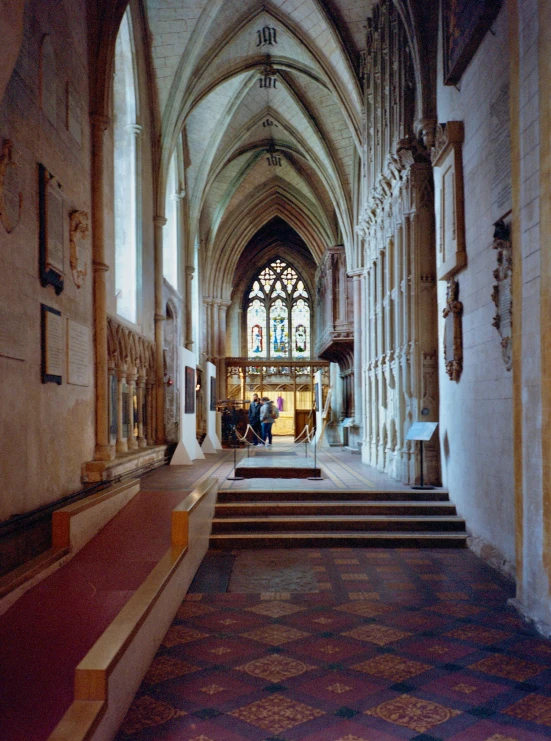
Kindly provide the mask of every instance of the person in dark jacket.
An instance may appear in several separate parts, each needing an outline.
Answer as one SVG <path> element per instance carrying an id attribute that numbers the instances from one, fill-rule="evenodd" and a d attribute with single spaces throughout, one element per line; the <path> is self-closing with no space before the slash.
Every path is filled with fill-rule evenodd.
<path id="1" fill-rule="evenodd" d="M 252 444 L 255 445 L 262 445 L 261 434 L 261 427 L 260 412 L 262 405 L 258 395 L 255 393 L 249 408 L 248 415 L 249 423 L 254 433 Z"/>
<path id="2" fill-rule="evenodd" d="M 262 398 L 262 404 L 260 414 L 260 418 L 262 425 L 262 437 L 264 441 L 264 445 L 267 447 L 271 447 L 272 443 L 272 426 L 276 419 L 278 414 L 272 401 L 267 397 Z"/>

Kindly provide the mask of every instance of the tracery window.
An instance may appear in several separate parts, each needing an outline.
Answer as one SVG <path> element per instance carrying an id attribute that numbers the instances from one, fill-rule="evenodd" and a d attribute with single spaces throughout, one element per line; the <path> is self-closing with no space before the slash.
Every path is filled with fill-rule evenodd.
<path id="1" fill-rule="evenodd" d="M 311 314 L 310 299 L 303 280 L 292 266 L 278 258 L 262 269 L 254 279 L 248 293 L 246 306 L 247 324 L 247 346 L 249 358 L 291 358 L 298 359 L 309 358 L 311 354 Z"/>
<path id="2" fill-rule="evenodd" d="M 138 139 L 140 127 L 137 123 L 137 108 L 138 104 L 134 74 L 134 53 L 130 15 L 128 9 L 123 16 L 115 47 L 115 71 L 113 83 L 114 143 L 114 202 L 116 310 L 118 315 L 136 324 L 138 317 L 138 272 L 139 268 L 138 217 L 137 203 L 138 199 Z"/>

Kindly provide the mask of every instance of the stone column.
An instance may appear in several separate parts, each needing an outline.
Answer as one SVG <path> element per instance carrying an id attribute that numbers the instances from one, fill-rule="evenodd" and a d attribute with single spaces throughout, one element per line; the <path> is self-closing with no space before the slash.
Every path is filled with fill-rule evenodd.
<path id="1" fill-rule="evenodd" d="M 137 383 L 138 425 L 138 445 L 141 449 L 147 446 L 147 441 L 144 429 L 143 407 L 144 403 L 145 376 L 141 372 L 138 376 Z"/>
<path id="2" fill-rule="evenodd" d="M 218 344 L 217 353 L 218 357 L 217 368 L 217 385 L 219 398 L 224 398 L 225 380 L 225 370 L 227 323 L 227 311 L 232 301 L 220 301 L 218 308 Z"/>
<path id="3" fill-rule="evenodd" d="M 153 409 L 153 382 L 148 379 L 146 383 L 146 431 L 147 445 L 153 445 L 154 443 Z"/>
<path id="4" fill-rule="evenodd" d="M 184 342 L 186 349 L 193 351 L 193 318 L 192 314 L 193 310 L 192 291 L 193 286 L 192 282 L 195 270 L 194 265 L 187 265 L 185 268 L 185 337 Z M 196 316 L 196 321 L 199 319 Z"/>
<path id="5" fill-rule="evenodd" d="M 205 308 L 205 344 L 204 349 L 207 359 L 211 360 L 214 353 L 212 343 L 212 307 L 213 299 L 208 297 L 203 299 L 203 303 Z"/>
<path id="6" fill-rule="evenodd" d="M 164 364 L 163 353 L 165 313 L 163 303 L 163 228 L 167 221 L 164 216 L 155 216 L 154 221 L 154 248 L 155 270 L 155 359 L 156 381 L 155 408 L 155 438 L 158 445 L 166 443 L 164 425 Z"/>
<path id="7" fill-rule="evenodd" d="M 134 433 L 134 406 L 133 402 L 136 385 L 137 373 L 127 373 L 128 397 L 128 404 L 129 426 L 127 442 L 128 450 L 134 450 L 138 448 L 138 442 Z"/>
<path id="8" fill-rule="evenodd" d="M 353 281 L 354 331 L 354 399 L 353 414 L 356 425 L 361 426 L 363 421 L 362 418 L 362 385 L 361 381 L 362 357 L 362 340 L 363 328 L 362 299 L 361 295 L 362 289 L 362 275 L 358 272 L 354 272 L 353 277 Z"/>
<path id="9" fill-rule="evenodd" d="M 127 452 L 128 449 L 127 440 L 123 435 L 123 384 L 126 380 L 126 373 L 123 371 L 117 371 L 117 429 L 116 452 L 121 453 Z"/>
<path id="10" fill-rule="evenodd" d="M 108 374 L 107 321 L 107 304 L 106 273 L 110 268 L 105 262 L 104 211 L 104 133 L 109 125 L 109 119 L 103 115 L 91 114 L 92 134 L 92 252 L 94 304 L 95 381 L 96 395 L 95 413 L 96 439 L 94 458 L 98 460 L 112 460 L 115 456 L 115 448 L 110 444 L 109 431 L 109 397 Z"/>

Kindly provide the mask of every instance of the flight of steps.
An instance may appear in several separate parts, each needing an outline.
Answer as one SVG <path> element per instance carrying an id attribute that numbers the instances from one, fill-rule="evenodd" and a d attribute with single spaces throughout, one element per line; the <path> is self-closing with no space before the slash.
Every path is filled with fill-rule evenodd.
<path id="1" fill-rule="evenodd" d="M 210 543 L 211 548 L 226 549 L 271 547 L 418 547 L 423 548 L 446 547 L 461 548 L 466 546 L 465 521 L 457 515 L 455 505 L 449 502 L 448 492 L 442 490 L 424 491 L 359 491 L 351 490 L 311 491 L 305 490 L 279 491 L 222 490 L 218 494 Z"/>

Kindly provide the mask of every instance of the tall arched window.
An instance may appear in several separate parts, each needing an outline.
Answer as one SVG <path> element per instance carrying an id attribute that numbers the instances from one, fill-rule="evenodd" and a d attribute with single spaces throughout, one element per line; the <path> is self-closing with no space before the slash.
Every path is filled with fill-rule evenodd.
<path id="1" fill-rule="evenodd" d="M 170 163 L 167 181 L 165 204 L 165 213 L 167 221 L 163 229 L 163 271 L 164 277 L 174 288 L 178 289 L 179 285 L 178 276 L 178 227 L 179 207 L 178 178 L 176 153 L 174 153 Z"/>
<path id="2" fill-rule="evenodd" d="M 129 11 L 127 10 L 121 23 L 115 47 L 115 67 L 113 97 L 114 129 L 114 198 L 116 310 L 119 315 L 136 324 L 137 318 L 138 256 L 137 220 L 137 137 L 141 128 L 137 125 L 137 102 L 134 72 L 134 58 Z"/>
<path id="3" fill-rule="evenodd" d="M 254 279 L 248 293 L 246 306 L 247 324 L 247 340 L 248 358 L 270 359 L 292 358 L 296 359 L 311 358 L 311 309 L 310 298 L 303 281 L 293 267 L 278 257 L 262 269 Z"/>

